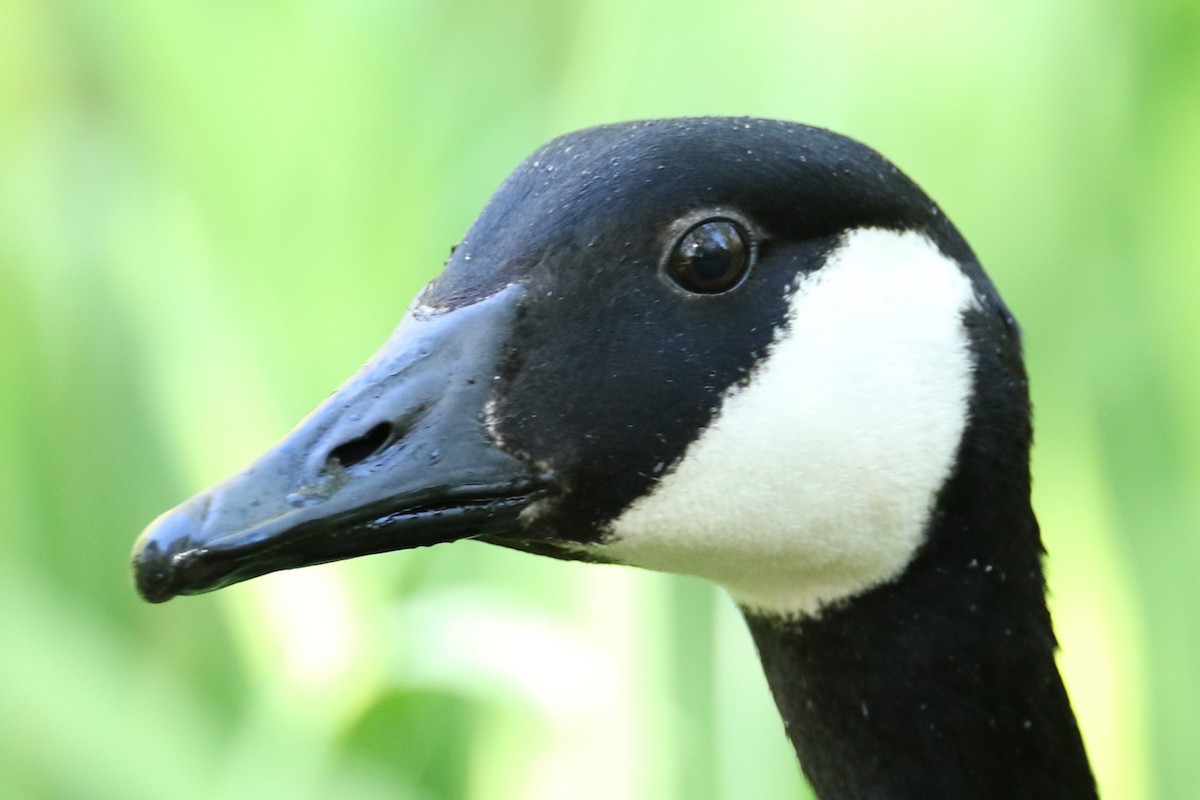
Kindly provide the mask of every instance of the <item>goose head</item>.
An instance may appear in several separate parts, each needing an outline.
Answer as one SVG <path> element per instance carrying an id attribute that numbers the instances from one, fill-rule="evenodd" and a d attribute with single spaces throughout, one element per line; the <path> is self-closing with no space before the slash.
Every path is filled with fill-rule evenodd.
<path id="1" fill-rule="evenodd" d="M 968 316 L 984 318 L 1011 362 L 1019 361 L 1012 321 L 961 237 L 929 198 L 890 163 L 863 145 L 826 131 L 775 121 L 705 119 L 608 126 L 563 136 L 538 150 L 507 178 L 434 281 L 418 296 L 393 336 L 360 372 L 251 468 L 158 519 L 139 540 L 134 560 L 138 586 L 149 600 L 206 591 L 273 570 L 469 537 L 567 558 L 618 562 L 710 578 L 750 607 L 806 613 L 897 575 L 918 549 L 937 494 L 949 474 L 968 415 L 974 369 Z M 1017 374 L 992 376 L 1022 393 Z"/>

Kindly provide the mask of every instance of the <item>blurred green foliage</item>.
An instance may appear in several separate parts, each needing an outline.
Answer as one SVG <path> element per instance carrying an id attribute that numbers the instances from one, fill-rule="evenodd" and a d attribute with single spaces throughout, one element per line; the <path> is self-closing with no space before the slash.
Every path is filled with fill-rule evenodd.
<path id="1" fill-rule="evenodd" d="M 1036 499 L 1047 541 L 1062 663 L 1101 783 L 1111 798 L 1194 798 L 1200 786 L 1200 625 L 1200 414 L 1200 6 L 1192 0 L 1020 0 L 832 3 L 554 0 L 309 0 L 305 2 L 0 0 L 0 691 L 0 796 L 7 798 L 727 798 L 803 796 L 803 788 L 744 630 L 727 600 L 700 583 L 610 568 L 560 564 L 469 543 L 274 576 L 211 596 L 147 608 L 133 594 L 125 560 L 134 536 L 152 516 L 246 463 L 318 402 L 378 345 L 508 170 L 550 135 L 610 120 L 691 114 L 753 114 L 823 124 L 871 143 L 916 177 L 955 219 L 1024 323 L 1037 412 Z"/>

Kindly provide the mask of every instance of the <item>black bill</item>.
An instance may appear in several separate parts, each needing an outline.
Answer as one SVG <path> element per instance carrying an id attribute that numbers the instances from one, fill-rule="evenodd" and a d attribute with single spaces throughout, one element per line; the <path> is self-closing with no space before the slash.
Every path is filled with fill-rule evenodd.
<path id="1" fill-rule="evenodd" d="M 202 593 L 273 571 L 478 536 L 502 538 L 517 531 L 519 513 L 543 493 L 549 483 L 522 461 L 502 450 L 488 431 L 488 404 L 493 398 L 506 343 L 525 294 L 515 283 L 484 300 L 443 313 L 411 313 L 371 361 L 275 447 L 244 472 L 159 517 L 142 533 L 134 547 L 133 566 L 138 590 L 150 602 L 162 602 L 180 594 Z"/>

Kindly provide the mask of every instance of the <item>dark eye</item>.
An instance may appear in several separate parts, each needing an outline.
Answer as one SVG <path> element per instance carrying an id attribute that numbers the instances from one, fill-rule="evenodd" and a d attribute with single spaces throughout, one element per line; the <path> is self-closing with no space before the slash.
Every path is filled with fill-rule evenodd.
<path id="1" fill-rule="evenodd" d="M 748 270 L 751 258 L 751 250 L 747 235 L 739 224 L 727 219 L 714 219 L 695 225 L 678 240 L 670 254 L 664 270 L 674 282 L 687 291 L 702 294 L 716 294 L 730 290 L 740 282 Z"/>

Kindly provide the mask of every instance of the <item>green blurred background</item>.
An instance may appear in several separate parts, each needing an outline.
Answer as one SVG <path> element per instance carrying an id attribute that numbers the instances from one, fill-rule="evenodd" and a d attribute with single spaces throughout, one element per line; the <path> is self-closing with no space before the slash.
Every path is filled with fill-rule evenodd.
<path id="1" fill-rule="evenodd" d="M 1109 798 L 1195 798 L 1200 790 L 1200 579 L 1200 371 L 1200 5 L 1193 0 L 1022 0 L 830 3 L 609 0 L 312 0 L 308 2 L 0 0 L 0 646 L 0 798 L 741 798 L 805 796 L 743 625 L 725 598 L 698 582 L 611 568 L 556 563 L 471 543 L 277 575 L 210 596 L 149 608 L 134 596 L 126 563 L 133 537 L 154 515 L 249 462 L 375 350 L 506 172 L 549 136 L 591 124 L 642 117 L 711 114 L 774 116 L 828 126 L 873 144 L 917 178 L 959 224 L 1024 324 L 1037 413 L 1036 500 L 1051 558 L 1050 576 L 1064 670 L 1099 778 Z"/>

